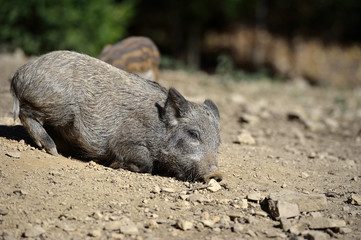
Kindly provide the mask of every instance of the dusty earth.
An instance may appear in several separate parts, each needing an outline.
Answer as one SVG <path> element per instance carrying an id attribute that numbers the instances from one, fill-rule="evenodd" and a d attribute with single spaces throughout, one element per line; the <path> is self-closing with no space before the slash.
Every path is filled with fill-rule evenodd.
<path id="1" fill-rule="evenodd" d="M 0 59 L 0 233 L 0 239 L 214 239 L 326 239 L 330 238 L 347 239 L 361 239 L 361 170 L 361 89 L 344 90 L 328 88 L 312 88 L 301 82 L 275 83 L 268 80 L 234 82 L 202 73 L 188 73 L 180 71 L 161 71 L 160 82 L 167 87 L 173 86 L 190 99 L 197 102 L 209 98 L 215 101 L 221 113 L 221 134 L 222 142 L 219 152 L 219 165 L 225 176 L 222 182 L 210 184 L 182 182 L 171 178 L 134 173 L 123 170 L 114 170 L 92 162 L 84 162 L 70 158 L 52 156 L 35 147 L 19 122 L 12 122 L 12 100 L 9 90 L 9 77 L 22 62 L 21 58 L 15 60 L 3 55 Z M 288 190 L 287 195 L 302 196 L 299 204 L 310 202 L 311 208 L 298 212 L 300 204 L 293 216 L 279 217 L 272 215 L 267 207 L 269 195 Z M 312 200 L 315 195 L 324 200 L 322 208 L 317 208 L 317 201 Z M 294 210 L 286 209 L 286 215 Z"/>

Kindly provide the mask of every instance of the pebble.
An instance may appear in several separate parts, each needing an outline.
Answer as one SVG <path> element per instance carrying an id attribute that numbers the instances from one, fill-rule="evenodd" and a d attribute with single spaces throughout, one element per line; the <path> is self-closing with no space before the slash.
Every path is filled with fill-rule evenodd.
<path id="1" fill-rule="evenodd" d="M 346 222 L 343 220 L 326 218 L 322 217 L 316 217 L 318 218 L 313 218 L 306 220 L 307 223 L 310 229 L 324 229 L 331 228 L 344 227 L 346 226 Z"/>
<path id="2" fill-rule="evenodd" d="M 159 194 L 161 192 L 161 188 L 157 185 L 155 186 L 154 187 L 151 191 L 151 193 Z"/>
<path id="3" fill-rule="evenodd" d="M 27 227 L 24 233 L 24 236 L 27 237 L 33 237 L 33 238 L 37 237 L 46 232 L 40 225 L 34 225 L 36 226 L 29 225 L 31 226 Z"/>
<path id="4" fill-rule="evenodd" d="M 21 153 L 19 152 L 7 152 L 6 155 L 13 158 L 17 158 L 17 159 L 21 157 Z"/>
<path id="5" fill-rule="evenodd" d="M 233 227 L 232 226 L 232 231 L 236 233 L 240 233 L 243 232 L 244 228 L 244 225 L 240 223 L 235 223 Z"/>
<path id="6" fill-rule="evenodd" d="M 327 233 L 320 231 L 316 231 L 308 230 L 303 232 L 302 233 L 302 234 L 306 239 L 311 240 L 325 240 L 329 239 L 329 235 Z"/>
<path id="7" fill-rule="evenodd" d="M 163 188 L 162 186 L 161 191 L 167 193 L 172 193 L 176 192 L 176 190 L 172 188 L 164 187 Z"/>
<path id="8" fill-rule="evenodd" d="M 348 201 L 350 202 L 348 203 L 352 203 L 350 204 L 361 206 L 361 195 L 353 194 L 352 194 Z"/>
<path id="9" fill-rule="evenodd" d="M 343 234 L 347 234 L 352 232 L 353 231 L 349 228 L 345 227 L 341 227 L 340 229 L 340 233 Z"/>
<path id="10" fill-rule="evenodd" d="M 214 226 L 214 222 L 213 221 L 209 219 L 206 219 L 201 221 L 204 226 L 207 227 L 212 228 Z"/>
<path id="11" fill-rule="evenodd" d="M 93 213 L 92 216 L 95 220 L 99 220 L 103 218 L 103 215 L 98 211 L 97 211 Z"/>
<path id="12" fill-rule="evenodd" d="M 257 142 L 255 140 L 250 133 L 246 132 L 242 132 L 244 133 L 239 134 L 234 142 L 240 144 L 244 144 L 253 145 Z"/>
<path id="13" fill-rule="evenodd" d="M 207 189 L 208 190 L 212 192 L 216 192 L 218 191 L 222 188 L 218 182 L 214 179 L 211 179 L 208 184 Z"/>
<path id="14" fill-rule="evenodd" d="M 269 196 L 269 201 L 282 201 L 290 203 L 294 203 L 298 205 L 299 211 L 300 212 L 307 212 L 324 210 L 328 208 L 326 196 L 323 194 L 305 194 L 291 191 L 287 190 L 283 190 L 279 192 L 271 193 Z"/>
<path id="15" fill-rule="evenodd" d="M 158 229 L 159 225 L 158 224 L 155 220 L 150 220 L 145 223 L 145 227 L 151 229 Z"/>
<path id="16" fill-rule="evenodd" d="M 111 236 L 112 239 L 124 239 L 125 238 L 124 234 L 116 233 L 117 232 L 112 232 L 110 236 Z"/>
<path id="17" fill-rule="evenodd" d="M 183 220 L 178 220 L 177 223 L 177 227 L 184 231 L 185 231 L 189 230 L 193 228 L 193 223 L 189 221 Z"/>
<path id="18" fill-rule="evenodd" d="M 260 201 L 265 198 L 260 194 L 262 193 L 258 192 L 254 192 L 252 193 L 251 193 L 247 195 L 247 199 L 251 201 Z"/>
<path id="19" fill-rule="evenodd" d="M 248 203 L 247 199 L 241 199 L 240 204 L 241 202 L 241 208 L 243 209 L 247 209 L 248 207 Z"/>
<path id="20" fill-rule="evenodd" d="M 95 230 L 91 230 L 88 234 L 89 236 L 94 237 L 100 237 L 101 235 L 101 230 L 99 229 L 93 229 Z"/>
<path id="21" fill-rule="evenodd" d="M 4 216 L 8 214 L 9 213 L 1 209 L 0 210 L 0 215 Z"/>
<path id="22" fill-rule="evenodd" d="M 302 172 L 301 174 L 301 178 L 304 178 L 305 179 L 309 177 L 309 174 L 305 172 Z"/>
<path id="23" fill-rule="evenodd" d="M 137 235 L 139 232 L 137 227 L 135 223 L 130 219 L 126 217 L 124 217 L 119 221 L 120 223 L 120 232 L 124 234 L 133 235 Z"/>
<path id="24" fill-rule="evenodd" d="M 121 222 L 119 221 L 110 221 L 112 222 L 108 222 L 104 225 L 104 229 L 109 231 L 113 231 L 121 229 L 120 228 Z"/>
<path id="25" fill-rule="evenodd" d="M 297 204 L 295 203 L 290 203 L 282 200 L 278 201 L 269 200 L 268 202 L 269 206 L 269 210 L 272 217 L 275 218 L 288 218 L 295 217 L 300 215 L 300 212 Z"/>

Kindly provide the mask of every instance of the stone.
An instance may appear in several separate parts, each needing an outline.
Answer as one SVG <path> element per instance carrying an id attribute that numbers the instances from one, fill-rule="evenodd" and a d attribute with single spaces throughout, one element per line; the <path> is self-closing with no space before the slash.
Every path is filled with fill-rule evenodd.
<path id="1" fill-rule="evenodd" d="M 310 229 L 319 229 L 336 228 L 344 227 L 346 226 L 346 222 L 343 220 L 326 218 L 324 217 L 319 217 L 315 218 L 307 219 L 306 222 L 308 225 Z"/>
<path id="2" fill-rule="evenodd" d="M 100 237 L 101 235 L 101 230 L 99 229 L 93 229 L 95 230 L 91 230 L 88 234 L 89 236 L 94 237 Z"/>
<path id="3" fill-rule="evenodd" d="M 244 225 L 240 223 L 235 223 L 233 227 L 232 226 L 232 231 L 236 233 L 240 233 L 243 232 L 244 228 Z"/>
<path id="4" fill-rule="evenodd" d="M 154 187 L 151 191 L 151 193 L 159 194 L 161 192 L 161 188 L 157 185 L 155 186 Z"/>
<path id="5" fill-rule="evenodd" d="M 208 184 L 207 189 L 208 190 L 212 192 L 215 192 L 221 189 L 222 188 L 218 182 L 214 179 L 211 179 Z"/>
<path id="6" fill-rule="evenodd" d="M 305 194 L 291 191 L 287 190 L 282 190 L 281 192 L 271 193 L 269 196 L 269 201 L 281 201 L 290 203 L 294 203 L 298 205 L 299 212 L 307 212 L 324 210 L 328 208 L 326 196 L 323 194 Z"/>
<path id="7" fill-rule="evenodd" d="M 212 228 L 214 226 L 214 222 L 213 221 L 209 219 L 206 219 L 201 221 L 204 226 L 207 227 Z"/>
<path id="8" fill-rule="evenodd" d="M 34 238 L 39 236 L 45 233 L 46 231 L 39 225 L 37 225 L 33 226 L 31 225 L 27 227 L 24 233 L 25 238 L 26 237 L 30 237 Z"/>
<path id="9" fill-rule="evenodd" d="M 255 124 L 259 122 L 259 118 L 257 116 L 246 113 L 243 113 L 239 119 L 240 122 L 242 123 Z"/>
<path id="10" fill-rule="evenodd" d="M 229 212 L 227 215 L 229 216 L 230 220 L 234 221 L 236 218 L 241 218 L 241 216 L 242 216 L 240 212 Z"/>
<path id="11" fill-rule="evenodd" d="M 0 210 L 0 215 L 4 216 L 8 214 L 9 213 L 1 209 Z"/>
<path id="12" fill-rule="evenodd" d="M 92 216 L 95 220 L 99 220 L 103 218 L 103 215 L 98 211 L 97 211 L 93 213 Z"/>
<path id="13" fill-rule="evenodd" d="M 350 204 L 361 206 L 361 195 L 353 194 L 351 194 L 351 195 L 348 201 L 350 202 L 348 203 L 352 203 Z"/>
<path id="14" fill-rule="evenodd" d="M 257 142 L 255 140 L 250 133 L 246 132 L 244 132 L 238 135 L 236 140 L 233 142 L 240 144 L 244 144 L 253 145 Z"/>
<path id="15" fill-rule="evenodd" d="M 120 232 L 124 234 L 133 235 L 137 235 L 139 233 L 138 229 L 136 225 L 133 221 L 126 217 L 124 217 L 119 221 L 120 223 Z"/>
<path id="16" fill-rule="evenodd" d="M 108 222 L 104 225 L 104 229 L 109 231 L 113 231 L 120 230 L 121 221 L 120 223 L 120 221 L 110 221 L 112 222 Z"/>
<path id="17" fill-rule="evenodd" d="M 255 202 L 263 200 L 263 197 L 260 192 L 254 192 L 252 193 L 251 193 L 247 195 L 247 199 L 251 201 L 257 201 Z"/>
<path id="18" fill-rule="evenodd" d="M 184 220 L 180 219 L 182 220 L 178 220 L 177 223 L 177 227 L 182 230 L 185 231 L 189 230 L 193 228 L 193 223 L 189 221 Z"/>
<path id="19" fill-rule="evenodd" d="M 269 202 L 268 200 L 269 207 L 269 211 L 272 217 L 275 218 L 289 218 L 299 216 L 300 214 L 299 208 L 297 204 L 295 203 L 291 203 L 281 200 L 278 201 L 274 200 L 270 200 Z"/>
<path id="20" fill-rule="evenodd" d="M 306 172 L 302 172 L 301 174 L 301 178 L 304 178 L 305 179 L 309 177 L 309 174 Z"/>
<path id="21" fill-rule="evenodd" d="M 191 202 L 197 202 L 202 203 L 209 202 L 209 200 L 208 200 L 203 196 L 200 194 L 194 193 L 196 194 L 192 194 L 188 196 L 188 200 Z"/>
<path id="22" fill-rule="evenodd" d="M 309 231 L 302 232 L 302 234 L 306 239 L 311 240 L 325 240 L 329 239 L 329 235 L 326 233 L 321 231 L 317 231 L 307 230 Z"/>
<path id="23" fill-rule="evenodd" d="M 247 209 L 248 207 L 248 203 L 247 199 L 241 199 L 240 203 L 242 204 L 240 205 L 242 209 Z"/>
<path id="24" fill-rule="evenodd" d="M 346 227 L 342 227 L 342 229 L 341 227 L 339 232 L 342 234 L 347 234 L 352 232 L 352 230 L 351 229 Z"/>
<path id="25" fill-rule="evenodd" d="M 167 193 L 172 193 L 176 192 L 176 190 L 172 188 L 164 187 L 163 188 L 162 186 L 161 191 Z"/>
<path id="26" fill-rule="evenodd" d="M 151 229 L 158 229 L 159 227 L 158 223 L 154 220 L 150 220 L 146 222 L 145 227 Z"/>
<path id="27" fill-rule="evenodd" d="M 17 151 L 18 152 L 7 152 L 6 155 L 13 158 L 17 158 L 17 159 L 21 157 L 21 153 Z"/>

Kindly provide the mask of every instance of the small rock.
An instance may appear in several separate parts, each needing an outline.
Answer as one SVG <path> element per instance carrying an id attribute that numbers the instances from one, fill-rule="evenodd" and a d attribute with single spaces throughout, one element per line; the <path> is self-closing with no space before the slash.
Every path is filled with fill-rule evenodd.
<path id="1" fill-rule="evenodd" d="M 327 233 L 320 231 L 313 231 L 307 230 L 309 231 L 302 232 L 302 234 L 306 239 L 311 240 L 325 240 L 329 239 L 329 235 Z"/>
<path id="2" fill-rule="evenodd" d="M 244 132 L 238 135 L 236 140 L 233 142 L 240 144 L 245 144 L 252 145 L 256 143 L 255 139 L 253 138 L 251 134 L 247 132 Z"/>
<path id="3" fill-rule="evenodd" d="M 240 218 L 241 218 L 242 214 L 241 216 L 240 212 L 229 212 L 227 215 L 229 216 L 230 220 L 234 221 L 235 219 Z"/>
<path id="4" fill-rule="evenodd" d="M 214 226 L 214 222 L 213 221 L 209 219 L 206 219 L 201 221 L 204 226 L 207 227 L 212 228 Z"/>
<path id="5" fill-rule="evenodd" d="M 287 190 L 282 190 L 281 192 L 271 193 L 269 196 L 269 201 L 281 201 L 290 203 L 294 203 L 298 205 L 299 212 L 305 212 L 318 211 L 327 209 L 327 200 L 325 195 L 323 194 L 304 194 Z"/>
<path id="6" fill-rule="evenodd" d="M 239 122 L 242 123 L 255 124 L 259 122 L 259 118 L 257 116 L 246 113 L 243 113 L 241 117 L 239 118 Z"/>
<path id="7" fill-rule="evenodd" d="M 121 229 L 120 228 L 121 222 L 119 221 L 110 221 L 112 222 L 108 222 L 104 225 L 104 229 L 109 231 L 113 231 Z"/>
<path id="8" fill-rule="evenodd" d="M 161 188 L 157 185 L 151 190 L 151 193 L 159 194 L 161 192 Z"/>
<path id="9" fill-rule="evenodd" d="M 232 231 L 236 233 L 240 233 L 243 232 L 244 228 L 244 226 L 240 223 L 235 223 L 233 227 L 232 226 Z"/>
<path id="10" fill-rule="evenodd" d="M 30 226 L 25 230 L 24 235 L 26 237 L 33 237 L 33 238 L 37 237 L 46 232 L 40 225 L 36 225 L 34 226 Z"/>
<path id="11" fill-rule="evenodd" d="M 346 226 L 346 222 L 343 220 L 326 218 L 322 217 L 318 217 L 320 218 L 313 218 L 306 220 L 307 224 L 308 224 L 310 229 L 324 229 L 331 228 L 344 227 Z"/>
<path id="12" fill-rule="evenodd" d="M 248 207 L 248 203 L 247 199 L 241 199 L 241 208 L 243 209 L 247 209 Z"/>
<path id="13" fill-rule="evenodd" d="M 178 220 L 177 223 L 177 227 L 184 231 L 185 231 L 189 230 L 193 228 L 193 223 L 185 220 Z"/>
<path id="14" fill-rule="evenodd" d="M 262 196 L 260 192 L 255 192 L 251 193 L 247 195 L 247 199 L 251 201 L 257 201 L 255 202 L 263 200 L 264 197 Z"/>
<path id="15" fill-rule="evenodd" d="M 103 215 L 98 211 L 94 212 L 91 216 L 96 220 L 99 220 L 103 218 Z"/>
<path id="16" fill-rule="evenodd" d="M 13 158 L 20 158 L 21 157 L 21 153 L 19 152 L 7 152 L 6 155 Z"/>
<path id="17" fill-rule="evenodd" d="M 113 231 L 110 235 L 112 239 L 124 239 L 125 237 L 125 235 L 123 234 L 118 233 L 114 232 Z"/>
<path id="18" fill-rule="evenodd" d="M 289 218 L 297 216 L 301 215 L 297 204 L 295 203 L 291 203 L 284 201 L 281 200 L 277 201 L 269 200 L 271 201 L 268 201 L 269 206 L 269 210 L 272 217 L 277 218 Z"/>
<path id="19" fill-rule="evenodd" d="M 95 237 L 100 237 L 101 235 L 101 230 L 99 229 L 93 229 L 95 230 L 91 230 L 88 234 L 88 236 Z"/>
<path id="20" fill-rule="evenodd" d="M 215 192 L 221 189 L 221 187 L 219 183 L 214 179 L 211 179 L 208 184 L 207 189 L 212 192 Z"/>
<path id="21" fill-rule="evenodd" d="M 351 229 L 346 227 L 342 227 L 341 229 L 340 227 L 340 233 L 343 234 L 347 234 L 352 232 L 352 230 Z"/>
<path id="22" fill-rule="evenodd" d="M 167 193 L 172 193 L 176 192 L 176 190 L 172 188 L 164 187 L 163 188 L 162 186 L 161 191 Z"/>
<path id="23" fill-rule="evenodd" d="M 200 194 L 194 193 L 196 194 L 192 194 L 188 196 L 188 200 L 191 202 L 197 202 L 202 203 L 209 202 L 205 197 Z"/>
<path id="24" fill-rule="evenodd" d="M 301 178 L 304 178 L 305 179 L 309 177 L 309 174 L 305 172 L 302 172 L 301 174 Z"/>
<path id="25" fill-rule="evenodd" d="M 335 120 L 330 118 L 326 118 L 325 120 L 324 118 L 324 122 L 327 127 L 332 131 L 336 130 L 339 126 L 338 122 Z"/>
<path id="26" fill-rule="evenodd" d="M 129 235 L 135 235 L 139 234 L 138 228 L 137 228 L 135 224 L 133 225 L 129 225 L 121 226 L 120 229 L 121 233 Z"/>
<path id="27" fill-rule="evenodd" d="M 266 212 L 262 211 L 255 211 L 254 215 L 255 213 L 255 215 L 263 217 L 267 217 L 268 215 Z"/>
<path id="28" fill-rule="evenodd" d="M 361 195 L 353 194 L 352 194 L 348 201 L 350 203 L 354 205 L 356 205 L 360 206 L 361 204 Z"/>
<path id="29" fill-rule="evenodd" d="M 151 229 L 158 229 L 159 225 L 158 224 L 155 220 L 150 220 L 146 222 L 145 227 Z"/>
<path id="30" fill-rule="evenodd" d="M 25 190 L 19 189 L 18 190 L 14 190 L 13 193 L 17 195 L 23 196 L 28 194 Z"/>
<path id="31" fill-rule="evenodd" d="M 119 221 L 120 223 L 120 232 L 124 234 L 133 235 L 137 235 L 139 233 L 138 229 L 136 225 L 133 221 L 126 217 L 124 217 Z"/>
<path id="32" fill-rule="evenodd" d="M 9 213 L 1 209 L 0 210 L 0 215 L 4 216 L 8 214 Z"/>

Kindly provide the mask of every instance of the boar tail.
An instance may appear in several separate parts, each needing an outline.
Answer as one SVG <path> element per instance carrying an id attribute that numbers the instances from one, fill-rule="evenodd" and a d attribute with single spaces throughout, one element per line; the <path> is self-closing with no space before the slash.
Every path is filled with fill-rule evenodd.
<path id="1" fill-rule="evenodd" d="M 19 116 L 19 112 L 20 110 L 19 105 L 19 101 L 14 95 L 14 99 L 13 112 L 13 118 L 15 123 L 16 120 Z"/>

